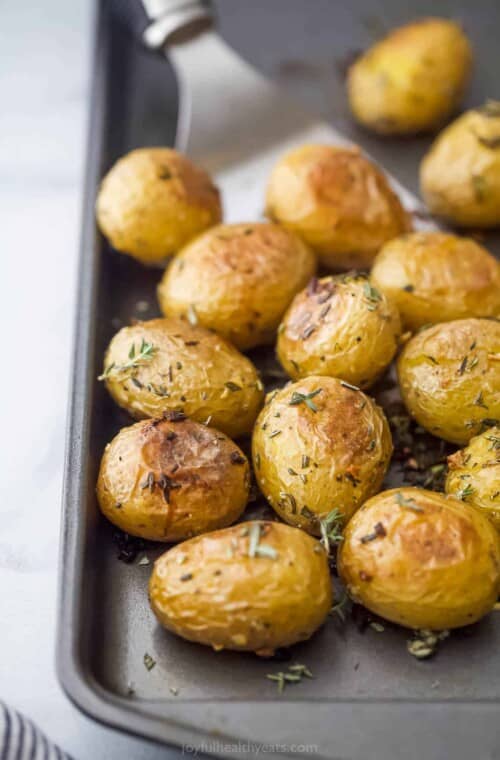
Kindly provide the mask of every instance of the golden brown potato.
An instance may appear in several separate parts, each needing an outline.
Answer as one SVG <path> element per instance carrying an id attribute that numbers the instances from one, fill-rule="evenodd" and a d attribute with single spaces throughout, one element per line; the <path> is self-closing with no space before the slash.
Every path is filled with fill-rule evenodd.
<path id="1" fill-rule="evenodd" d="M 166 271 L 158 289 L 160 308 L 165 315 L 187 317 L 194 311 L 200 324 L 217 332 L 242 350 L 273 342 L 280 319 L 293 297 L 307 282 L 314 273 L 316 264 L 313 252 L 296 236 L 275 224 L 249 223 L 216 226 L 200 236 L 181 251 Z"/>
<path id="2" fill-rule="evenodd" d="M 370 279 L 398 307 L 404 326 L 411 330 L 415 330 L 425 325 L 469 317 L 485 317 L 500 314 L 500 265 L 486 249 L 471 239 L 438 232 L 419 232 L 397 238 L 386 244 L 376 257 Z"/>
<path id="3" fill-rule="evenodd" d="M 319 522 L 336 508 L 346 520 L 370 496 L 379 489 L 387 469 L 392 452 L 392 441 L 387 421 L 383 412 L 373 401 L 360 391 L 341 380 L 328 377 L 311 376 L 270 394 L 254 428 L 252 447 L 254 468 L 260 489 L 275 511 L 287 522 L 317 535 L 321 532 Z"/>
<path id="4" fill-rule="evenodd" d="M 102 378 L 115 402 L 137 419 L 160 416 L 166 411 L 181 411 L 198 422 L 210 424 L 233 438 L 251 431 L 263 398 L 263 386 L 252 363 L 221 337 L 201 327 L 174 318 L 168 319 L 155 319 L 123 328 L 114 336 L 107 350 Z"/>
<path id="5" fill-rule="evenodd" d="M 459 226 L 486 228 L 500 225 L 500 101 L 489 101 L 484 107 L 465 112 L 439 135 L 422 161 L 420 172 L 420 182 L 422 195 L 431 212 Z"/>
<path id="6" fill-rule="evenodd" d="M 128 153 L 115 164 L 103 179 L 96 202 L 96 211 L 99 227 L 114 248 L 133 257 L 146 264 L 161 264 L 195 236 L 212 225 L 220 222 L 222 215 L 219 193 L 206 172 L 192 164 L 186 157 L 172 149 L 164 148 L 141 148 Z"/>
<path id="7" fill-rule="evenodd" d="M 177 541 L 208 531 L 228 526 L 242 514 L 248 499 L 250 482 L 248 461 L 239 448 L 223 434 L 174 412 L 162 419 L 142 421 L 121 430 L 106 448 L 102 459 L 97 486 L 97 496 L 103 514 L 114 524 L 129 534 L 156 541 Z"/>
<path id="8" fill-rule="evenodd" d="M 357 512 L 347 526 L 338 559 L 339 574 L 353 599 L 384 618 L 410 628 L 438 630 L 460 627 L 477 621 L 493 608 L 500 590 L 500 543 L 498 535 L 489 521 L 474 508 L 451 497 L 418 488 L 396 488 L 382 493 L 367 501 Z"/>
<path id="9" fill-rule="evenodd" d="M 486 425 L 494 424 L 500 417 L 500 321 L 487 319 L 464 319 L 437 325 L 424 330 L 413 337 L 405 346 L 398 360 L 398 373 L 401 395 L 409 412 L 420 425 L 435 435 L 451 442 L 461 444 L 466 443 Z"/>
<path id="10" fill-rule="evenodd" d="M 370 266 L 376 253 L 385 242 L 410 229 L 409 219 L 396 195 L 391 188 L 384 174 L 355 147 L 348 148 L 330 145 L 305 145 L 285 155 L 274 167 L 267 189 L 266 212 L 269 217 L 296 233 L 318 253 L 321 263 L 334 269 L 364 268 Z"/>
<path id="11" fill-rule="evenodd" d="M 487 429 L 480 435 L 473 438 L 467 447 L 448 457 L 448 473 L 445 486 L 446 492 L 481 509 L 483 513 L 491 520 L 498 530 L 500 530 L 500 426 L 495 426 Z"/>
<path id="12" fill-rule="evenodd" d="M 381 134 L 410 134 L 438 127 L 458 106 L 470 77 L 472 61 L 472 51 L 468 39 L 458 24 L 446 19 L 436 18 L 424 18 L 393 30 L 382 40 L 367 50 L 349 69 L 347 83 L 350 107 L 356 119 L 365 126 Z"/>
<path id="13" fill-rule="evenodd" d="M 149 588 L 151 606 L 160 624 L 186 639 L 211 646 L 216 650 L 225 649 L 253 651 L 262 655 L 271 655 L 275 649 L 308 639 L 324 621 L 331 607 L 332 589 L 326 554 L 321 544 L 301 531 L 279 523 L 254 521 L 191 539 L 166 552 L 156 561 Z"/>
<path id="14" fill-rule="evenodd" d="M 396 352 L 401 332 L 400 318 L 397 309 L 383 294 L 374 287 L 365 275 L 340 275 L 311 281 L 308 287 L 296 296 L 285 316 L 279 331 L 277 347 L 278 358 L 288 374 L 295 379 L 311 375 L 327 375 L 345 380 L 365 389 L 373 384 L 391 362 Z"/>

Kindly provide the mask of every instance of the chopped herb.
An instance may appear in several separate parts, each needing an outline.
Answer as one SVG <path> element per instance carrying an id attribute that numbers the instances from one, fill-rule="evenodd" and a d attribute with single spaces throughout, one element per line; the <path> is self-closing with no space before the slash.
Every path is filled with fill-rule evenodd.
<path id="1" fill-rule="evenodd" d="M 290 505 L 292 514 L 296 514 L 297 512 L 297 503 L 295 497 L 290 493 L 284 492 L 280 492 L 280 498 L 281 502 L 286 501 L 288 501 Z"/>
<path id="2" fill-rule="evenodd" d="M 281 434 L 282 431 L 280 430 L 275 430 L 270 433 L 269 438 L 273 438 L 276 437 Z"/>
<path id="3" fill-rule="evenodd" d="M 118 365 L 114 362 L 108 366 L 98 378 L 98 380 L 104 380 L 112 374 L 118 374 L 137 367 L 140 362 L 151 360 L 157 350 L 155 346 L 151 343 L 149 343 L 143 338 L 137 353 L 134 342 L 129 349 L 128 358 L 130 360 L 121 365 Z"/>
<path id="4" fill-rule="evenodd" d="M 277 683 L 279 693 L 281 694 L 287 684 L 302 682 L 302 677 L 313 678 L 311 671 L 305 665 L 299 664 L 289 666 L 287 672 L 282 671 L 275 674 L 266 674 L 266 678 Z"/>
<path id="5" fill-rule="evenodd" d="M 179 577 L 181 582 L 185 582 L 190 580 L 193 578 L 193 574 L 189 572 L 187 573 L 185 573 Z"/>
<path id="6" fill-rule="evenodd" d="M 352 384 L 347 382 L 348 381 L 341 380 L 340 382 L 341 386 L 342 386 L 350 390 L 356 391 L 360 391 L 360 388 Z"/>
<path id="7" fill-rule="evenodd" d="M 310 457 L 307 455 L 303 455 L 302 458 L 302 468 L 304 469 L 308 467 L 309 467 L 310 461 Z"/>
<path id="8" fill-rule="evenodd" d="M 368 309 L 371 311 L 375 310 L 379 301 L 381 301 L 382 297 L 379 291 L 374 287 L 367 280 L 363 287 L 365 297 L 369 303 L 368 304 Z"/>
<path id="9" fill-rule="evenodd" d="M 415 288 L 414 285 L 410 284 L 406 284 L 402 289 L 407 292 L 412 293 L 410 292 L 414 292 Z"/>
<path id="10" fill-rule="evenodd" d="M 465 500 L 470 497 L 475 493 L 475 489 L 469 484 L 462 488 L 456 493 L 456 497 L 461 500 Z"/>
<path id="11" fill-rule="evenodd" d="M 374 527 L 373 532 L 364 536 L 360 539 L 363 544 L 370 542 L 374 540 L 378 537 L 385 537 L 387 534 L 385 529 L 381 522 L 377 522 Z"/>
<path id="12" fill-rule="evenodd" d="M 277 559 L 278 553 L 274 548 L 268 545 L 260 543 L 261 533 L 261 527 L 260 523 L 252 523 L 249 529 L 248 556 L 252 558 L 257 557 L 263 557 L 273 559 Z"/>
<path id="13" fill-rule="evenodd" d="M 156 663 L 154 659 L 150 654 L 146 653 L 144 655 L 143 661 L 145 666 L 148 671 L 150 671 L 155 667 Z"/>
<path id="14" fill-rule="evenodd" d="M 305 394 L 300 392 L 294 391 L 289 402 L 289 405 L 298 405 L 304 403 L 314 412 L 318 411 L 317 407 L 312 400 L 316 396 L 323 390 L 320 388 L 315 390 L 308 394 Z"/>
<path id="15" fill-rule="evenodd" d="M 187 419 L 187 417 L 185 413 L 179 410 L 168 411 L 164 412 L 163 417 L 167 420 L 175 423 L 183 421 Z"/>
<path id="16" fill-rule="evenodd" d="M 241 391 L 242 387 L 239 385 L 231 381 L 227 381 L 226 383 L 225 381 L 225 387 L 229 390 L 233 392 Z"/>
<path id="17" fill-rule="evenodd" d="M 426 355 L 426 358 L 432 362 L 433 364 L 437 365 L 440 363 L 431 355 Z"/>
<path id="18" fill-rule="evenodd" d="M 500 450 L 500 436 L 494 435 L 490 436 L 487 436 L 487 440 L 490 441 L 492 445 L 491 444 L 490 450 Z"/>
<path id="19" fill-rule="evenodd" d="M 384 632 L 385 628 L 382 624 L 376 621 L 371 621 L 369 624 L 370 628 L 371 628 L 377 632 L 380 633 Z"/>
<path id="20" fill-rule="evenodd" d="M 398 492 L 395 496 L 395 500 L 397 504 L 402 507 L 410 509 L 416 512 L 425 512 L 421 507 L 417 505 L 416 501 L 412 498 L 405 498 L 401 492 Z"/>
<path id="21" fill-rule="evenodd" d="M 198 323 L 198 317 L 195 306 L 191 303 L 188 308 L 187 317 L 189 322 L 192 326 L 196 326 Z"/>
<path id="22" fill-rule="evenodd" d="M 481 390 L 477 396 L 474 401 L 473 404 L 480 407 L 485 408 L 483 409 L 488 409 L 488 406 L 485 404 L 483 396 L 483 392 Z"/>
<path id="23" fill-rule="evenodd" d="M 317 326 L 315 325 L 308 325 L 304 330 L 302 334 L 302 339 L 305 340 L 309 338 L 314 332 L 317 328 Z"/>
<path id="24" fill-rule="evenodd" d="M 241 454 L 237 451 L 233 451 L 230 456 L 230 460 L 232 464 L 245 464 L 246 462 L 246 458 Z"/>
<path id="25" fill-rule="evenodd" d="M 446 639 L 449 635 L 449 631 L 445 630 L 437 632 L 432 631 L 428 629 L 423 629 L 414 632 L 414 639 L 407 641 L 407 649 L 410 654 L 418 659 L 426 659 L 435 654 L 440 643 Z"/>

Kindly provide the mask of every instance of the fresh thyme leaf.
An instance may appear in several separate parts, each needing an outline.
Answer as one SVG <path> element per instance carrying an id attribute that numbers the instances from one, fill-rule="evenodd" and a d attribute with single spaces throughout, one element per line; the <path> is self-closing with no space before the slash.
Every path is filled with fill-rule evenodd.
<path id="1" fill-rule="evenodd" d="M 146 653 L 144 655 L 143 661 L 145 666 L 148 671 L 150 671 L 155 667 L 156 663 L 154 659 L 150 654 Z"/>
<path id="2" fill-rule="evenodd" d="M 351 606 L 351 600 L 346 591 L 344 589 L 342 596 L 338 602 L 331 607 L 331 614 L 336 614 L 343 624 L 346 619 Z"/>
<path id="3" fill-rule="evenodd" d="M 225 381 L 225 387 L 229 390 L 233 392 L 241 391 L 242 387 L 239 385 L 231 381 L 227 381 L 226 383 Z"/>
<path id="4" fill-rule="evenodd" d="M 421 507 L 419 507 L 413 498 L 405 498 L 402 493 L 398 492 L 395 496 L 395 500 L 399 506 L 410 509 L 416 512 L 425 512 Z"/>
<path id="5" fill-rule="evenodd" d="M 290 400 L 288 405 L 298 405 L 304 403 L 314 412 L 318 411 L 317 407 L 312 400 L 316 396 L 323 390 L 320 388 L 315 390 L 308 394 L 304 394 L 296 391 L 293 392 Z"/>
<path id="6" fill-rule="evenodd" d="M 475 493 L 475 489 L 469 484 L 462 488 L 456 493 L 456 497 L 461 500 L 465 500 L 470 497 Z"/>
<path id="7" fill-rule="evenodd" d="M 348 381 L 341 380 L 340 382 L 341 386 L 342 386 L 350 390 L 356 391 L 360 391 L 360 388 L 352 384 L 347 382 Z"/>
<path id="8" fill-rule="evenodd" d="M 323 518 L 318 519 L 321 536 L 321 542 L 327 553 L 329 554 L 331 550 L 331 545 L 339 544 L 343 541 L 342 530 L 344 518 L 343 514 L 336 508 L 334 508 Z"/>
<path id="9" fill-rule="evenodd" d="M 157 350 L 157 349 L 153 344 L 148 342 L 143 338 L 138 352 L 136 352 L 135 343 L 132 344 L 129 350 L 128 355 L 129 361 L 121 365 L 118 365 L 114 362 L 108 366 L 98 378 L 99 381 L 104 380 L 112 374 L 118 374 L 137 367 L 140 362 L 151 360 Z"/>

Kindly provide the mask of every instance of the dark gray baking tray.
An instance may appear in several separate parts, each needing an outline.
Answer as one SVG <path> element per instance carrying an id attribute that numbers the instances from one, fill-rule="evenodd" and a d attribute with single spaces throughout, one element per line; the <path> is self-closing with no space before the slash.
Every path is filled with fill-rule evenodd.
<path id="1" fill-rule="evenodd" d="M 151 565 L 118 562 L 112 530 L 97 511 L 94 489 L 99 459 L 106 442 L 130 420 L 116 408 L 97 379 L 104 349 L 115 329 L 135 317 L 147 318 L 157 314 L 154 291 L 159 275 L 110 250 L 95 230 L 93 206 L 98 179 L 119 155 L 140 144 L 172 144 L 175 124 L 176 85 L 166 64 L 139 49 L 109 16 L 105 4 L 99 2 L 93 79 L 74 359 L 74 378 L 69 422 L 63 516 L 59 630 L 57 660 L 59 679 L 70 698 L 86 713 L 117 728 L 168 743 L 193 745 L 210 753 L 238 757 L 256 757 L 256 746 L 236 745 L 237 740 L 278 745 L 276 756 L 306 755 L 357 760 L 389 760 L 418 758 L 467 760 L 500 757 L 497 723 L 500 692 L 500 621 L 496 613 L 475 626 L 452 635 L 432 661 L 419 662 L 406 653 L 407 632 L 388 625 L 382 633 L 370 627 L 362 634 L 350 618 L 344 625 L 332 618 L 311 641 L 295 647 L 292 661 L 306 663 L 316 677 L 286 689 L 281 698 L 265 674 L 283 669 L 282 663 L 234 653 L 219 653 L 178 639 L 158 628 L 148 606 L 146 590 Z M 415 187 L 417 161 L 429 141 L 383 141 L 361 134 L 347 119 L 340 78 L 331 71 L 355 48 L 369 43 L 368 3 L 318 2 L 309 7 L 317 25 L 320 61 L 312 66 L 290 61 L 274 72 L 285 84 L 298 77 L 297 87 L 326 72 L 337 124 L 361 142 L 400 179 Z M 477 2 L 467 21 L 478 48 L 484 31 L 485 61 L 496 59 L 486 43 L 496 42 L 500 28 L 500 8 L 492 2 Z M 255 17 L 244 2 L 219 3 L 223 25 L 226 11 L 229 33 L 237 12 L 243 14 L 243 25 L 265 22 L 266 3 L 256 3 Z M 270 25 L 285 28 L 289 9 L 292 34 L 300 34 L 300 2 L 273 2 Z M 376 5 L 386 25 L 400 23 L 410 16 L 396 3 Z M 325 25 L 330 18 L 336 55 L 326 56 Z M 165 547 L 150 546 L 140 553 L 152 562 Z M 412 15 L 438 9 L 422 2 Z M 157 663 L 149 672 L 143 661 L 147 652 Z M 442 3 L 441 12 L 450 13 L 461 4 Z M 476 84 L 478 100 L 488 93 Z M 392 477 L 402 480 L 397 466 Z"/>

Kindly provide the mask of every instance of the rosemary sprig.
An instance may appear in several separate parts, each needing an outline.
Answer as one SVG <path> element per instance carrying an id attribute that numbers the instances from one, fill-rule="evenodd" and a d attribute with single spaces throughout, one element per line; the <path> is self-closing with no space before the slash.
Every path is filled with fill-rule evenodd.
<path id="1" fill-rule="evenodd" d="M 143 338 L 138 351 L 136 351 L 135 343 L 132 343 L 128 355 L 128 361 L 123 364 L 119 365 L 113 362 L 105 368 L 104 372 L 98 378 L 99 382 L 114 374 L 124 372 L 137 367 L 140 362 L 151 360 L 157 350 L 157 349 L 153 344 L 148 342 Z"/>

